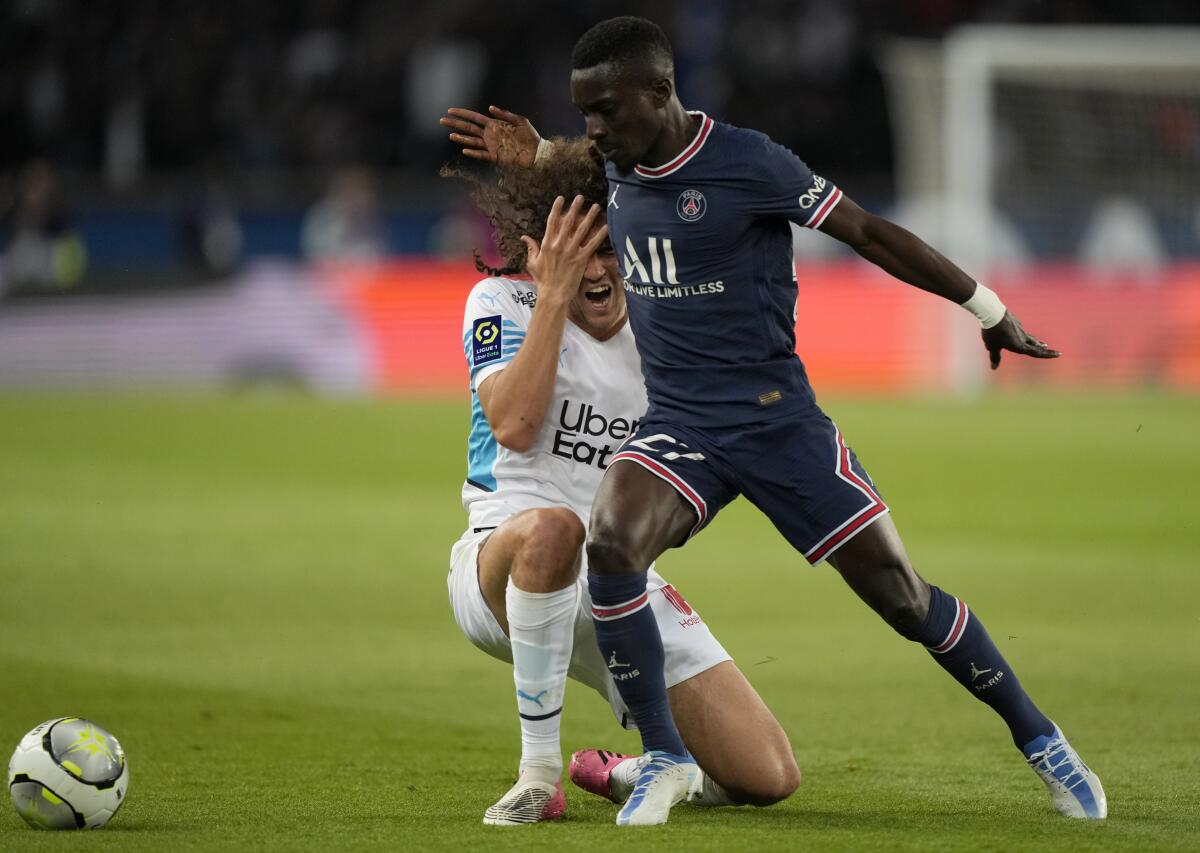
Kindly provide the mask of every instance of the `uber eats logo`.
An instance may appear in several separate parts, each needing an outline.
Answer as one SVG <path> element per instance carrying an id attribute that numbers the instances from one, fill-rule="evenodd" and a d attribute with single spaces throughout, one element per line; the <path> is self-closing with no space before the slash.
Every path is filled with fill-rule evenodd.
<path id="1" fill-rule="evenodd" d="M 635 431 L 639 421 L 620 417 L 609 418 L 598 412 L 591 403 L 575 403 L 565 398 L 558 414 L 559 422 L 553 440 L 552 451 L 555 455 L 583 464 L 594 465 L 602 469 L 607 467 L 609 458 L 617 451 L 623 441 Z"/>
<path id="2" fill-rule="evenodd" d="M 501 315 L 495 315 L 475 320 L 472 329 L 472 364 L 477 367 L 500 358 L 502 354 L 502 338 Z"/>

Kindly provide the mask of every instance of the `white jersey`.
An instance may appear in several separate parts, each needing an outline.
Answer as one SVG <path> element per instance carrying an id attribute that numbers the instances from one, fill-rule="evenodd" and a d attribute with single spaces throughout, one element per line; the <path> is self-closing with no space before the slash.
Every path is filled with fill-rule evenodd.
<path id="1" fill-rule="evenodd" d="M 609 460 L 628 436 L 633 434 L 648 405 L 635 344 L 628 322 L 612 338 L 601 342 L 570 321 L 565 322 L 554 389 L 545 419 L 531 449 L 521 454 L 498 444 L 478 400 L 477 387 L 489 376 L 506 368 L 524 341 L 537 298 L 532 282 L 489 277 L 476 284 L 467 300 L 463 326 L 463 344 L 470 372 L 472 419 L 468 447 L 468 475 L 461 494 L 471 528 L 491 528 L 526 508 L 561 507 L 571 508 L 586 524 L 594 497 Z"/>

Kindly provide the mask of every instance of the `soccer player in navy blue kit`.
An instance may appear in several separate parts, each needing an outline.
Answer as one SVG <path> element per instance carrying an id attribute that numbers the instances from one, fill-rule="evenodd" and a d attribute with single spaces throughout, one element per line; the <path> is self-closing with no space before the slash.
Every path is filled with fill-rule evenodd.
<path id="1" fill-rule="evenodd" d="M 923 580 L 912 567 L 881 495 L 833 422 L 819 408 L 795 349 L 794 316 L 797 295 L 789 221 L 822 230 L 902 281 L 962 305 L 978 317 L 993 369 L 1005 350 L 1042 359 L 1060 355 L 1027 332 L 995 295 L 905 229 L 863 210 L 789 151 L 758 132 L 726 125 L 683 107 L 674 88 L 672 48 L 660 27 L 642 18 L 622 17 L 598 23 L 578 40 L 572 56 L 571 97 L 586 120 L 586 134 L 604 156 L 609 183 L 608 226 L 625 281 L 629 316 L 642 363 L 650 406 L 637 431 L 613 457 L 594 502 L 588 533 L 589 587 L 601 654 L 622 666 L 619 690 L 637 722 L 647 756 L 640 780 L 616 819 L 622 825 L 666 823 L 671 806 L 687 797 L 696 772 L 672 720 L 664 684 L 662 646 L 646 593 L 646 569 L 666 549 L 684 544 L 740 493 L 761 509 L 790 543 L 813 564 L 828 560 L 860 597 L 903 637 L 923 645 L 950 675 L 1003 718 L 1014 742 L 1046 785 L 1057 810 L 1070 817 L 1103 818 L 1108 810 L 1102 787 L 1059 730 L 1034 704 L 974 613 L 962 601 Z M 493 108 L 493 118 L 461 122 L 452 138 L 479 154 L 488 120 L 522 124 L 533 146 L 539 140 L 523 118 Z"/>

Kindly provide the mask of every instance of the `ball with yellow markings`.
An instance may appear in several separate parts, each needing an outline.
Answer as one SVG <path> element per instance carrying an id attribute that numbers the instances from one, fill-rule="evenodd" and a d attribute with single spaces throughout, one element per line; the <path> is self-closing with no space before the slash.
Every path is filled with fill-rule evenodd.
<path id="1" fill-rule="evenodd" d="M 8 787 L 14 807 L 30 826 L 39 829 L 68 829 L 99 828 L 111 820 L 126 798 L 129 781 L 129 770 L 123 748 L 112 734 L 89 720 L 76 717 L 60 717 L 43 722 L 24 736 L 14 752 L 8 767 Z"/>

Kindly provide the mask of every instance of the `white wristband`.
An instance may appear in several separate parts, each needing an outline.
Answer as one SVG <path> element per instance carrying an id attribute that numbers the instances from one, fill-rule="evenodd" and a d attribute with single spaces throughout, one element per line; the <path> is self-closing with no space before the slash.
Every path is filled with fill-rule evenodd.
<path id="1" fill-rule="evenodd" d="M 980 283 L 976 282 L 976 288 L 970 299 L 962 303 L 962 307 L 976 316 L 979 320 L 983 329 L 989 329 L 997 325 L 1003 320 L 1007 309 L 995 292 Z"/>
<path id="2" fill-rule="evenodd" d="M 535 157 L 535 163 L 542 161 L 550 152 L 553 147 L 553 143 L 547 139 L 543 138 L 539 140 Z"/>

